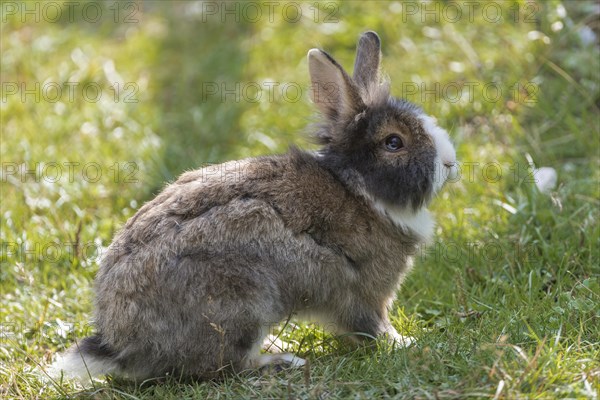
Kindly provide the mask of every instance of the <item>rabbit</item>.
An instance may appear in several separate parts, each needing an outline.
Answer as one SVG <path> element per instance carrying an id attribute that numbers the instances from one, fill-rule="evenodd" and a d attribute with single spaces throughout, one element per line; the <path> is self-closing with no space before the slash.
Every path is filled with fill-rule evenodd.
<path id="1" fill-rule="evenodd" d="M 447 132 L 413 103 L 390 96 L 390 83 L 380 75 L 381 44 L 377 33 L 369 31 L 360 35 L 352 78 L 329 54 L 316 48 L 307 52 L 311 83 L 311 97 L 323 118 L 313 131 L 321 149 L 309 152 L 293 147 L 285 154 L 245 159 L 186 172 L 145 205 L 120 230 L 102 258 L 95 282 L 95 335 L 84 338 L 58 358 L 52 368 L 55 374 L 82 379 L 108 374 L 137 381 L 169 375 L 203 380 L 217 378 L 226 370 L 239 371 L 277 364 L 300 368 L 307 361 L 293 354 L 260 352 L 271 328 L 291 316 L 313 320 L 335 334 L 347 334 L 359 343 L 379 336 L 405 346 L 409 340 L 398 334 L 388 319 L 388 311 L 420 245 L 432 239 L 434 222 L 426 207 L 447 181 L 457 175 L 456 154 Z"/>

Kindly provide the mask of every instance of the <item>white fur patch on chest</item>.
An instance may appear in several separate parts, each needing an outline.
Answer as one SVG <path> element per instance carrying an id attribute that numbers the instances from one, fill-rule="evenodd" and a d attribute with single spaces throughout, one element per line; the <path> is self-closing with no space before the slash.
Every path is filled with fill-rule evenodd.
<path id="1" fill-rule="evenodd" d="M 416 235 L 422 240 L 426 242 L 430 241 L 433 237 L 435 225 L 435 221 L 427 209 L 423 208 L 416 212 L 411 211 L 387 205 L 380 201 L 376 200 L 372 202 L 374 208 L 381 214 L 392 221 L 397 226 Z"/>

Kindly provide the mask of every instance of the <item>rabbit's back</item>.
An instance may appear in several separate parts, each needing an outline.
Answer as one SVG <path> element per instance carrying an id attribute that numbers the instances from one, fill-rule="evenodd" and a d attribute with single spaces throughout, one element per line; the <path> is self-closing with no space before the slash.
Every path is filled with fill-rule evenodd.
<path id="1" fill-rule="evenodd" d="M 189 172 L 184 174 L 130 219 L 115 239 L 102 263 L 97 279 L 96 324 L 101 335 L 115 350 L 123 352 L 127 370 L 136 370 L 136 354 L 143 354 L 139 360 L 146 372 L 152 363 L 148 355 L 152 353 L 157 365 L 152 374 L 161 374 L 172 365 L 182 366 L 189 360 L 198 375 L 218 369 L 223 360 L 239 360 L 251 344 L 271 326 L 295 312 L 316 308 L 320 310 L 344 302 L 343 293 L 361 283 L 360 259 L 372 259 L 373 249 L 366 240 L 352 241 L 357 237 L 367 237 L 374 229 L 373 215 L 365 211 L 363 203 L 326 170 L 321 167 L 313 154 L 293 151 L 285 155 L 246 160 Z M 239 344 L 227 347 L 227 352 L 217 351 L 220 341 Z"/>

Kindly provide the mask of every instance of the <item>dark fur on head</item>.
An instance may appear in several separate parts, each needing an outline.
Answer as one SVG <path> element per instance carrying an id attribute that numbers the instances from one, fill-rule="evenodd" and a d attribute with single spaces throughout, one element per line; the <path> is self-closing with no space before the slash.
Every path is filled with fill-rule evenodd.
<path id="1" fill-rule="evenodd" d="M 379 70 L 380 50 L 379 38 L 373 32 L 368 32 L 360 38 L 353 78 L 349 77 L 340 65 L 329 55 L 321 50 L 311 58 L 320 60 L 312 62 L 313 99 L 320 109 L 323 119 L 314 134 L 316 142 L 322 145 L 322 164 L 341 177 L 356 176 L 357 172 L 363 181 L 362 185 L 371 196 L 391 206 L 416 210 L 428 203 L 433 194 L 436 150 L 430 137 L 423 129 L 417 117 L 423 113 L 419 107 L 407 101 L 390 96 L 389 82 L 381 79 Z M 403 138 L 404 149 L 394 154 L 385 150 L 383 142 L 390 134 L 398 134 Z M 356 181 L 349 185 L 356 188 Z M 328 70 L 325 74 L 317 69 Z M 338 108 L 331 107 L 334 103 Z"/>

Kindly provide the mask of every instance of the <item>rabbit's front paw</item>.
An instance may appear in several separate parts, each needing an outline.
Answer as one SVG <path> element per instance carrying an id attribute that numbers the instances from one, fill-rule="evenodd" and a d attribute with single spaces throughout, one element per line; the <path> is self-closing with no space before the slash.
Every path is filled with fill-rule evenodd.
<path id="1" fill-rule="evenodd" d="M 416 342 L 416 338 L 413 337 L 400 335 L 394 328 L 390 328 L 383 335 L 388 342 L 390 344 L 395 347 L 402 348 L 406 348 L 412 346 Z"/>

